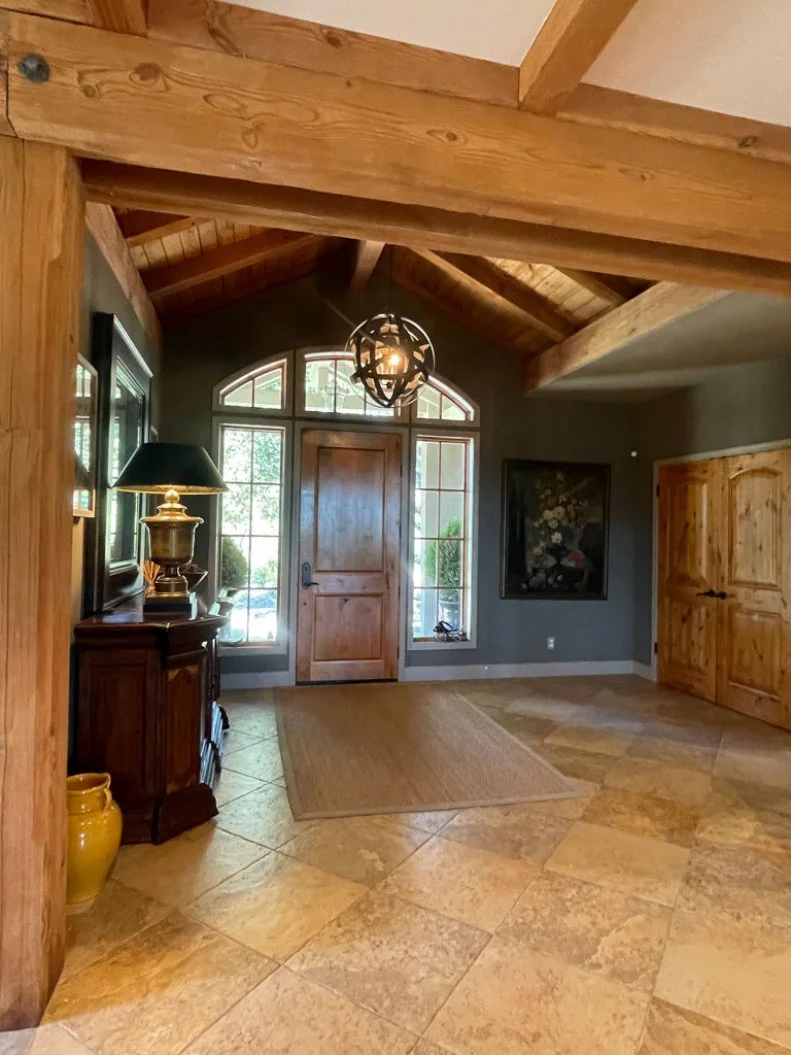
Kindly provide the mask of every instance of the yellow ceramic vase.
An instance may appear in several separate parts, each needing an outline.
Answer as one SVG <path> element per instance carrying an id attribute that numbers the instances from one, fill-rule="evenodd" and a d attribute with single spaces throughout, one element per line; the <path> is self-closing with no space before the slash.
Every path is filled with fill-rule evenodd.
<path id="1" fill-rule="evenodd" d="M 67 778 L 68 841 L 67 854 L 67 903 L 72 906 L 92 901 L 102 890 L 120 845 L 122 826 L 121 812 L 110 791 L 110 774 L 78 774 Z"/>

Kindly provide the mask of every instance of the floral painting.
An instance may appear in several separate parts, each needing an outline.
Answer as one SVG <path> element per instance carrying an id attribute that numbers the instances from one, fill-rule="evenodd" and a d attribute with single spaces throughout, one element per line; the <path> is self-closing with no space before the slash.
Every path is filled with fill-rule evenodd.
<path id="1" fill-rule="evenodd" d="M 609 486 L 609 469 L 608 465 L 509 460 L 504 463 L 504 510 L 502 594 L 505 598 L 577 599 L 605 599 L 607 594 L 607 547 Z"/>

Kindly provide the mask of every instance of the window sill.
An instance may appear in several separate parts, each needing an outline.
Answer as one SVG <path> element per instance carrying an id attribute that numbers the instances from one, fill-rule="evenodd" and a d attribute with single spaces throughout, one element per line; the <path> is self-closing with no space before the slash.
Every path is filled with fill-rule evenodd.
<path id="1" fill-rule="evenodd" d="M 269 645 L 261 643 L 255 643 L 231 645 L 218 642 L 218 654 L 220 658 L 237 655 L 254 656 L 271 656 L 286 655 L 288 651 L 286 644 L 282 643 L 274 643 Z"/>
<path id="2" fill-rule="evenodd" d="M 418 639 L 407 642 L 407 651 L 426 651 L 439 652 L 451 650 L 468 650 L 477 648 L 477 642 L 473 640 L 443 642 L 435 639 Z"/>

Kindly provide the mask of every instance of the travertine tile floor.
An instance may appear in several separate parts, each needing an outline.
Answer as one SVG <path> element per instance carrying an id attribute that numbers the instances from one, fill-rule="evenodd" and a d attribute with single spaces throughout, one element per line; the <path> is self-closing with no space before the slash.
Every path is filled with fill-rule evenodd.
<path id="1" fill-rule="evenodd" d="M 283 784 L 271 699 L 265 692 L 225 696 L 232 722 L 218 795 L 222 807 L 217 820 L 162 846 L 125 847 L 104 894 L 89 914 L 71 918 L 68 963 L 41 1030 L 0 1037 L 0 1052 L 77 1055 L 577 1055 L 776 1055 L 791 1051 L 791 735 L 631 677 L 459 683 L 446 689 L 458 691 L 584 786 L 581 798 L 511 807 L 301 823 L 292 818 Z"/>

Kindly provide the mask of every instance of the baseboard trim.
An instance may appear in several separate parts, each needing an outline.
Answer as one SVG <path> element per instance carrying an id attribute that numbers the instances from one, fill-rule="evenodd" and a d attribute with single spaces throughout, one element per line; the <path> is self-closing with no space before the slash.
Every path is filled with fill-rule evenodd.
<path id="1" fill-rule="evenodd" d="M 221 673 L 221 687 L 223 691 L 227 691 L 291 686 L 295 683 L 293 676 L 289 671 L 277 671 L 275 672 Z"/>
<path id="2" fill-rule="evenodd" d="M 620 661 L 595 661 L 528 663 L 512 664 L 429 666 L 412 666 L 405 669 L 404 680 L 409 682 L 422 681 L 443 681 L 473 679 L 490 679 L 524 677 L 536 678 L 562 676 L 620 675 L 635 673 L 635 663 L 629 659 Z"/>
<path id="3" fill-rule="evenodd" d="M 633 673 L 637 676 L 649 681 L 654 682 L 657 680 L 655 671 L 651 665 L 642 663 L 635 661 L 633 665 L 634 668 Z"/>

